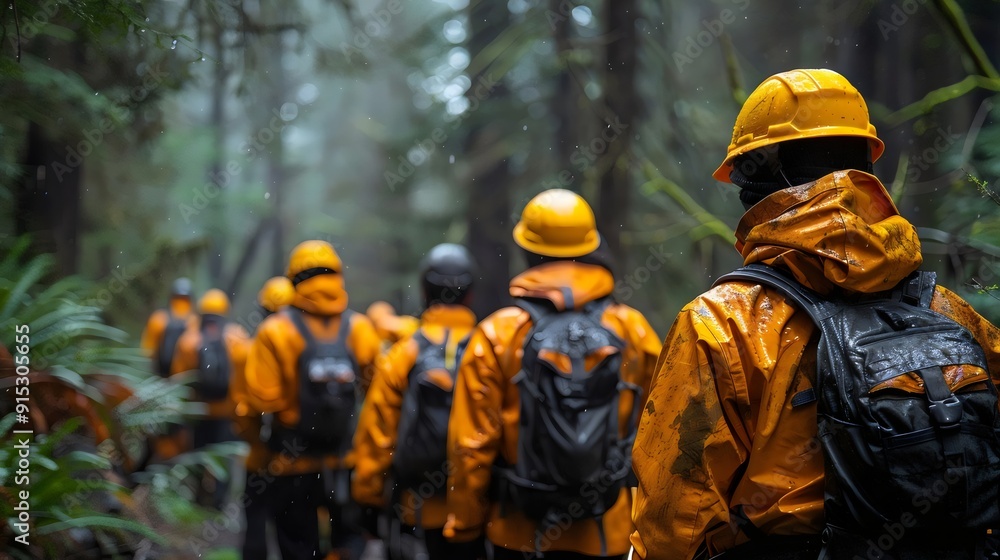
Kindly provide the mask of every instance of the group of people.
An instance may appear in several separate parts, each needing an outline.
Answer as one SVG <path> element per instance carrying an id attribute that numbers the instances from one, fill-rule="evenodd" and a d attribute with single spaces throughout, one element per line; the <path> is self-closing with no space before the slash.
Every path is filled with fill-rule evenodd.
<path id="1" fill-rule="evenodd" d="M 989 530 L 1000 529 L 1000 448 L 996 385 L 1000 379 L 1000 331 L 927 273 L 918 273 L 922 258 L 916 230 L 897 210 L 871 168 L 883 150 L 861 94 L 842 76 L 830 70 L 794 70 L 769 77 L 751 94 L 738 116 L 728 153 L 713 177 L 736 186 L 746 211 L 735 232 L 745 265 L 681 309 L 664 342 L 639 311 L 614 300 L 615 277 L 591 207 L 580 195 L 563 189 L 544 190 L 526 205 L 512 233 L 529 267 L 510 281 L 512 304 L 479 321 L 469 307 L 479 276 L 474 255 L 458 244 L 442 244 L 427 252 L 419 270 L 424 309 L 418 318 L 398 316 L 383 303 L 358 314 L 350 309 L 339 256 L 328 242 L 307 240 L 292 250 L 285 275 L 268 281 L 257 300 L 269 314 L 251 337 L 226 321 L 226 294 L 211 289 L 193 307 L 190 283 L 176 283 L 170 307 L 151 316 L 144 343 L 163 376 L 195 370 L 194 390 L 206 404 L 205 419 L 193 428 L 196 446 L 227 438 L 231 429 L 250 444 L 244 502 L 247 522 L 244 558 L 267 558 L 264 524 L 271 521 L 282 559 L 359 558 L 366 539 L 380 538 L 392 559 L 779 558 L 990 558 Z M 928 491 L 927 510 L 915 498 Z"/>

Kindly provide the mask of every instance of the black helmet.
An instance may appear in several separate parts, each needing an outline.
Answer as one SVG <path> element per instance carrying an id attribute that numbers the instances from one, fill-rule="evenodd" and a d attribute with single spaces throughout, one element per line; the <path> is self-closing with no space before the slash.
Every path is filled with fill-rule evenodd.
<path id="1" fill-rule="evenodd" d="M 478 273 L 474 259 L 466 247 L 451 243 L 444 243 L 436 246 L 431 249 L 421 263 L 420 270 L 423 281 L 427 284 L 439 287 L 465 289 L 471 287 Z"/>
<path id="2" fill-rule="evenodd" d="M 171 297 L 192 297 L 192 285 L 190 280 L 184 276 L 176 279 L 173 283 L 171 293 Z"/>

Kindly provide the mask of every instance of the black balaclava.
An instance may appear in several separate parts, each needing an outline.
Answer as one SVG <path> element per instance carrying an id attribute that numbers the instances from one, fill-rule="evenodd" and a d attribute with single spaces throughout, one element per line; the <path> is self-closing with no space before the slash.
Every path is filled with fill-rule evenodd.
<path id="1" fill-rule="evenodd" d="M 471 285 L 449 287 L 436 284 L 423 280 L 421 284 L 425 308 L 429 308 L 433 305 L 439 304 L 452 305 L 468 305 L 471 292 Z"/>
<path id="2" fill-rule="evenodd" d="M 736 157 L 733 161 L 733 169 L 730 174 L 731 182 L 740 188 L 740 199 L 746 210 L 777 190 L 811 182 L 836 171 L 854 169 L 871 173 L 872 169 L 869 140 L 861 137 L 836 136 L 832 137 L 812 138 L 788 141 L 758 149 Z"/>
<path id="3" fill-rule="evenodd" d="M 577 257 L 553 257 L 541 255 L 524 249 L 524 254 L 528 268 L 533 268 L 550 262 L 563 261 L 570 261 L 600 266 L 608 270 L 614 277 L 615 273 L 616 260 L 603 236 L 598 247 L 598 248 L 587 254 Z"/>

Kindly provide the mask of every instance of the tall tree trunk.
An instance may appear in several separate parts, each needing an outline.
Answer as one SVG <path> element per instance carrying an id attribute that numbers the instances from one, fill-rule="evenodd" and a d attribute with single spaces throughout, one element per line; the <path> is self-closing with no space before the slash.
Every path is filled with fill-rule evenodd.
<path id="1" fill-rule="evenodd" d="M 505 156 L 484 166 L 473 165 L 474 170 L 468 186 L 470 190 L 467 213 L 468 225 L 468 244 L 480 267 L 473 308 L 480 318 L 509 303 L 508 289 L 511 239 L 510 206 L 508 190 L 511 179 L 508 160 Z M 467 118 L 467 135 L 463 144 L 466 161 L 476 161 L 484 152 L 492 150 L 495 143 L 503 141 L 502 120 L 490 118 L 496 114 L 495 106 L 501 105 L 506 94 L 503 84 L 496 84 L 487 98 L 480 100 L 482 88 L 477 95 L 477 84 L 491 80 L 489 64 L 477 76 L 470 76 L 473 84 L 468 93 L 472 107 L 477 107 Z M 473 1 L 469 6 L 469 31 L 467 43 L 470 56 L 474 59 L 509 26 L 509 13 L 505 2 Z"/>
<path id="2" fill-rule="evenodd" d="M 636 0 L 606 0 L 605 7 L 608 36 L 604 77 L 604 86 L 606 111 L 600 124 L 601 139 L 607 141 L 607 151 L 604 158 L 597 209 L 598 226 L 611 252 L 622 260 L 621 232 L 627 222 L 632 188 L 630 174 L 632 131 L 641 101 L 636 89 L 637 43 L 635 32 L 637 13 Z"/>
<path id="3" fill-rule="evenodd" d="M 213 18 L 211 31 L 214 51 L 216 59 L 215 72 L 211 93 L 211 102 L 210 125 L 214 135 L 214 152 L 208 166 L 206 181 L 215 185 L 220 191 L 224 191 L 231 182 L 231 178 L 223 180 L 228 172 L 224 167 L 226 133 L 225 110 L 228 71 L 226 65 L 226 55 L 223 43 L 224 26 L 217 20 Z M 224 260 L 223 253 L 226 249 L 225 207 L 221 199 L 223 195 L 209 202 L 208 214 L 213 217 L 210 221 L 207 259 L 209 278 L 212 286 L 221 286 Z"/>
<path id="4" fill-rule="evenodd" d="M 16 196 L 15 231 L 17 235 L 28 234 L 32 236 L 32 253 L 51 253 L 55 256 L 57 273 L 61 275 L 74 274 L 78 269 L 78 234 L 80 227 L 80 198 L 83 166 L 86 155 L 76 148 L 89 146 L 88 150 L 94 147 L 89 144 L 76 144 L 76 140 L 54 138 L 40 125 L 30 122 L 27 133 L 27 148 L 23 165 L 26 171 L 21 180 Z"/>
<path id="5" fill-rule="evenodd" d="M 574 173 L 570 165 L 573 151 L 577 149 L 581 135 L 577 124 L 581 119 L 581 93 L 577 77 L 573 74 L 571 36 L 573 25 L 571 16 L 565 12 L 564 4 L 566 0 L 550 0 L 549 5 L 550 12 L 559 16 L 551 18 L 556 53 L 559 70 L 555 78 L 555 86 L 550 109 L 555 119 L 554 137 L 557 160 L 557 177 L 563 187 L 578 191 L 582 177 L 580 173 Z M 564 170 L 569 170 L 572 175 L 566 183 Z"/>
<path id="6" fill-rule="evenodd" d="M 56 261 L 55 273 L 62 275 L 78 273 L 79 240 L 81 225 L 81 198 L 84 164 L 99 143 L 83 138 L 82 130 L 59 131 L 48 125 L 30 122 L 26 133 L 27 139 L 22 166 L 24 170 L 15 194 L 15 235 L 29 234 L 32 239 L 31 253 L 52 253 Z M 79 68 L 86 64 L 85 45 L 79 41 L 65 45 L 56 46 L 44 40 L 32 41 L 32 55 L 51 62 L 54 68 Z"/>

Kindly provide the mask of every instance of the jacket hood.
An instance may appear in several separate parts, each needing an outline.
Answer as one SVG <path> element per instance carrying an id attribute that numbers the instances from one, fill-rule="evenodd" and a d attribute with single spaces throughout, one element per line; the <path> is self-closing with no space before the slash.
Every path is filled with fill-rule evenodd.
<path id="1" fill-rule="evenodd" d="M 295 296 L 293 302 L 293 306 L 316 315 L 330 316 L 340 314 L 348 307 L 348 297 L 344 285 L 343 277 L 339 274 L 319 274 L 299 283 L 295 288 Z"/>
<path id="2" fill-rule="evenodd" d="M 601 266 L 586 264 L 570 261 L 556 261 L 531 268 L 511 280 L 510 285 L 510 295 L 514 297 L 522 297 L 547 299 L 553 303 L 558 310 L 563 310 L 581 307 L 587 303 L 611 294 L 614 288 L 614 278 L 610 271 Z"/>
<path id="3" fill-rule="evenodd" d="M 193 311 L 193 304 L 190 298 L 184 297 L 174 297 L 169 300 L 169 310 L 172 315 L 176 317 L 182 317 L 191 314 Z"/>
<path id="4" fill-rule="evenodd" d="M 758 262 L 787 269 L 802 283 L 821 293 L 828 293 L 835 288 L 867 293 L 890 289 L 922 264 L 921 246 L 914 226 L 899 214 L 883 185 L 872 175 L 857 170 L 836 171 L 814 182 L 777 191 L 752 207 L 742 218 L 736 231 L 736 248 L 743 255 L 745 264 Z"/>
<path id="5" fill-rule="evenodd" d="M 476 316 L 472 310 L 464 305 L 444 304 L 437 304 L 428 308 L 421 314 L 420 319 L 421 325 L 430 325 L 439 326 L 447 328 L 462 328 L 471 330 L 476 324 Z"/>

